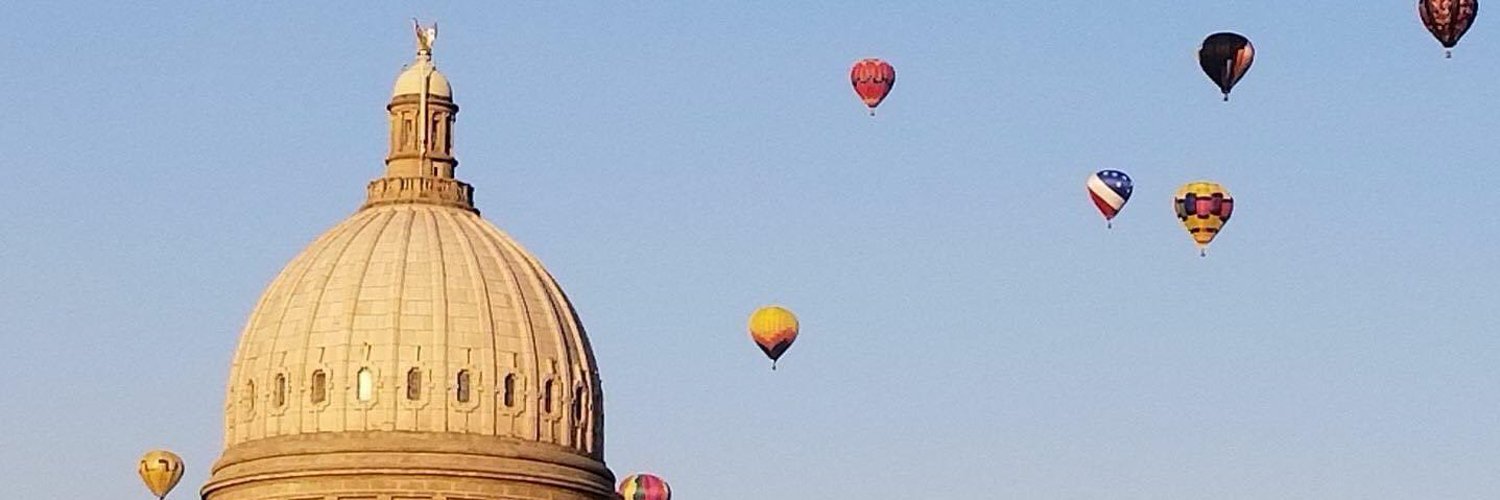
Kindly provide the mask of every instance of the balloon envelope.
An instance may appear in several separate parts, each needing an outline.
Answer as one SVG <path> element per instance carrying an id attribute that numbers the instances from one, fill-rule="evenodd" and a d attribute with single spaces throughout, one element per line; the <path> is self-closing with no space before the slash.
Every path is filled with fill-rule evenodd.
<path id="1" fill-rule="evenodd" d="M 1086 187 L 1092 201 L 1107 221 L 1111 220 L 1115 217 L 1128 201 L 1133 191 L 1133 181 L 1126 173 L 1116 170 L 1102 170 L 1090 176 L 1086 182 Z"/>
<path id="2" fill-rule="evenodd" d="M 1428 30 L 1446 49 L 1452 49 L 1470 28 L 1477 14 L 1478 0 L 1418 0 L 1418 12 L 1422 22 Z"/>
<path id="3" fill-rule="evenodd" d="M 798 336 L 799 330 L 798 320 L 792 312 L 780 306 L 767 306 L 758 309 L 751 315 L 748 326 L 751 338 L 773 362 L 773 370 L 776 362 L 792 344 Z"/>
<path id="4" fill-rule="evenodd" d="M 1243 36 L 1235 33 L 1223 32 L 1213 34 L 1206 38 L 1199 52 L 1200 66 L 1210 79 L 1218 85 L 1226 102 L 1232 89 L 1250 68 L 1253 62 L 1255 50 L 1249 40 Z"/>
<path id="5" fill-rule="evenodd" d="M 1206 254 L 1206 248 L 1215 238 L 1230 218 L 1234 209 L 1234 201 L 1230 193 L 1219 184 L 1209 181 L 1196 181 L 1183 185 L 1174 196 L 1174 208 L 1178 217 L 1202 253 Z"/>
<path id="6" fill-rule="evenodd" d="M 159 498 L 164 498 L 180 481 L 184 472 L 184 464 L 179 456 L 169 451 L 161 450 L 154 450 L 146 453 L 140 460 L 138 466 L 138 473 L 149 490 Z"/>
<path id="7" fill-rule="evenodd" d="M 620 483 L 618 492 L 624 500 L 670 500 L 671 494 L 669 485 L 659 477 L 649 474 L 635 474 L 627 477 Z"/>
<path id="8" fill-rule="evenodd" d="M 851 82 L 856 93 L 870 110 L 873 116 L 874 110 L 885 98 L 893 87 L 895 80 L 895 71 L 891 65 L 879 59 L 867 58 L 855 62 L 850 73 Z"/>

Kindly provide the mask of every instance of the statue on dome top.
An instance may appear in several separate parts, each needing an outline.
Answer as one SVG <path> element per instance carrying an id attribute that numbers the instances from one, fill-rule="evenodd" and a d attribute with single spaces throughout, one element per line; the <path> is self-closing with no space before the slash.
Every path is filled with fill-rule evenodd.
<path id="1" fill-rule="evenodd" d="M 418 53 L 430 53 L 432 44 L 435 40 L 437 33 L 437 26 L 435 22 L 431 25 L 425 28 L 421 26 L 417 19 L 413 18 L 413 25 L 417 40 Z"/>

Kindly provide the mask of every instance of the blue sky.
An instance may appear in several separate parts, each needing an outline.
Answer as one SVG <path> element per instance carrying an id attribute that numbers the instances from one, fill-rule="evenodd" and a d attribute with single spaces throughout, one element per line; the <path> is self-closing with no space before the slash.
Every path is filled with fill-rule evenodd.
<path id="1" fill-rule="evenodd" d="M 147 498 L 132 469 L 141 451 L 164 445 L 184 455 L 191 470 L 174 498 L 191 498 L 219 451 L 224 378 L 240 327 L 263 287 L 298 250 L 353 211 L 382 166 L 389 85 L 411 55 L 410 16 L 440 22 L 436 56 L 461 106 L 454 147 L 483 213 L 538 255 L 576 301 L 601 363 L 607 400 L 607 461 L 618 475 L 647 470 L 664 475 L 681 498 L 728 500 L 766 498 L 1491 498 L 1500 485 L 1500 382 L 1495 250 L 1500 242 L 1493 192 L 1499 37 L 1484 14 L 1449 61 L 1405 1 L 1059 2 L 986 2 L 534 2 L 503 6 L 399 5 L 341 8 L 298 3 L 31 3 L 7 6 L 0 148 L 0 356 L 0 480 L 14 498 Z M 1168 206 L 1175 186 L 1201 177 L 1223 183 L 1237 198 L 1236 214 L 1204 260 Z M 1253 39 L 1259 58 L 1226 105 L 1197 67 L 1194 50 L 1205 35 L 1230 28 Z M 804 332 L 774 373 L 743 331 L 746 315 L 766 302 L 797 310 Z M 847 84 L 848 64 L 873 55 L 896 65 L 899 82 L 876 118 L 868 118 Z M 1135 197 L 1108 231 L 1083 192 L 1084 177 L 1106 167 L 1134 176 Z"/>

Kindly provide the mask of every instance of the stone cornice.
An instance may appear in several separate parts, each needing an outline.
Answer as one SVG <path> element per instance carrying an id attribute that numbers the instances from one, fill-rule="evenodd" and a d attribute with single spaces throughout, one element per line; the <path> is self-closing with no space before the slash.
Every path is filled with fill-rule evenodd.
<path id="1" fill-rule="evenodd" d="M 296 435 L 257 440 L 230 447 L 213 467 L 212 477 L 202 490 L 205 499 L 218 491 L 265 482 L 308 481 L 345 476 L 405 476 L 463 478 L 518 482 L 569 489 L 588 495 L 612 496 L 614 477 L 604 464 L 568 448 L 501 437 L 407 432 L 370 431 Z"/>

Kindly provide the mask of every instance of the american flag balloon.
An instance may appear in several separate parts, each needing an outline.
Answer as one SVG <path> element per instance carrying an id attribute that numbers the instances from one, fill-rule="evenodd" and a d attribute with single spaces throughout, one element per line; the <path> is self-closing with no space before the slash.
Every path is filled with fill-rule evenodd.
<path id="1" fill-rule="evenodd" d="M 1126 173 L 1116 170 L 1102 170 L 1090 176 L 1086 182 L 1086 186 L 1092 201 L 1107 221 L 1111 221 L 1115 217 L 1128 201 L 1133 191 L 1133 183 L 1131 179 Z M 1107 223 L 1112 227 L 1112 222 Z"/>

